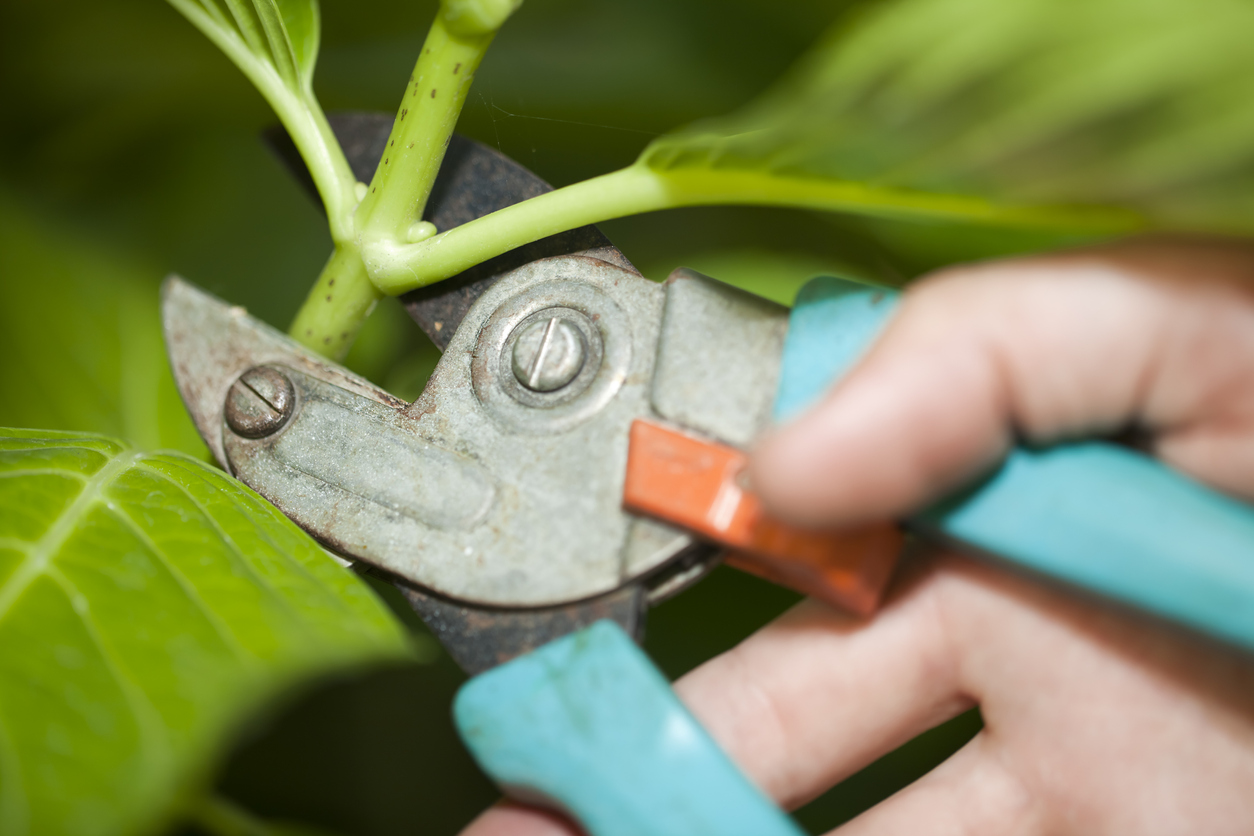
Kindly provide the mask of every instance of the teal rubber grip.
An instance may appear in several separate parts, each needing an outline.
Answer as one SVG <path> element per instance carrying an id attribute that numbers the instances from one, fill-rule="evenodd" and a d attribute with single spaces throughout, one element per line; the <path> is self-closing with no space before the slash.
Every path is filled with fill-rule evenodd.
<path id="1" fill-rule="evenodd" d="M 563 811 L 579 822 L 591 836 L 802 836 L 803 832 L 738 770 L 675 696 L 667 681 L 629 637 L 613 622 L 601 621 L 468 680 L 454 701 L 454 718 L 461 737 L 478 763 L 510 797 Z"/>
<path id="2" fill-rule="evenodd" d="M 1018 447 L 983 481 L 907 520 L 907 526 L 976 552 L 1003 560 L 1146 610 L 1248 649 L 1254 649 L 1254 508 L 1202 485 L 1142 453 L 1107 442 L 1091 441 L 1040 448 Z M 790 318 L 775 406 L 775 420 L 784 422 L 812 404 L 854 365 L 889 321 L 898 297 L 894 291 L 847 280 L 826 277 L 810 281 L 799 295 Z"/>

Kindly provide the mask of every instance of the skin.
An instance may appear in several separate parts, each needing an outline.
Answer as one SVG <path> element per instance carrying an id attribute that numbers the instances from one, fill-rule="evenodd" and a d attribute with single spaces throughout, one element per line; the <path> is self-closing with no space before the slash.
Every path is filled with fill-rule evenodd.
<path id="1" fill-rule="evenodd" d="M 784 807 L 796 807 L 928 728 L 979 704 L 986 728 L 933 772 L 834 832 L 847 836 L 911 833 L 950 836 L 1100 836 L 1249 833 L 1254 814 L 1254 662 L 1247 656 L 1145 616 L 946 552 L 921 550 L 907 558 L 883 610 L 864 623 L 809 600 L 676 683 L 678 693 L 743 770 Z M 1000 458 L 1016 435 L 1043 442 L 1134 428 L 1150 450 L 1171 465 L 1234 496 L 1254 501 L 1254 248 L 1233 242 L 1160 239 L 948 270 L 912 286 L 887 331 L 850 376 L 811 411 L 761 443 L 749 471 L 754 488 L 777 515 L 805 525 L 838 526 L 902 515 L 966 481 Z M 568 836 L 580 831 L 558 816 L 504 803 L 486 812 L 464 832 L 470 836 Z"/>

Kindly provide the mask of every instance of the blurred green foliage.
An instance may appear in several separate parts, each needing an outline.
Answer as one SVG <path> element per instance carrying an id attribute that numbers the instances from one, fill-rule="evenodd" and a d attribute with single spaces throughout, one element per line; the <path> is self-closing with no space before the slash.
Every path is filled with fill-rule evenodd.
<path id="1" fill-rule="evenodd" d="M 1136 211 L 1159 227 L 1249 232 L 1254 228 L 1254 121 L 1247 104 L 1254 92 L 1254 53 L 1245 44 L 1254 23 L 1254 6 L 1240 0 L 899 0 L 870 7 L 831 31 L 767 95 L 733 116 L 700 123 L 659 141 L 644 154 L 649 166 L 669 172 L 747 173 L 853 181 L 870 187 L 979 196 L 1001 204 L 996 213 L 1041 203 L 1072 205 L 1072 218 L 1082 206 L 1118 205 Z M 909 194 L 896 194 L 882 210 L 909 209 Z"/>
<path id="2" fill-rule="evenodd" d="M 41 3 L 0 0 L 0 369 L 0 423 L 110 432 L 143 446 L 200 450 L 170 384 L 157 328 L 157 286 L 173 271 L 285 328 L 331 249 L 322 214 L 257 140 L 274 118 L 261 98 L 217 50 L 160 0 Z M 735 110 L 772 84 L 829 24 L 870 1 L 762 3 L 751 0 L 529 0 L 502 31 L 484 63 L 459 126 L 462 132 L 503 150 L 558 186 L 628 165 L 652 138 L 677 126 Z M 457 744 L 446 710 L 460 675 L 444 656 L 430 668 L 394 670 L 304 695 L 253 728 L 221 781 L 228 794 L 256 812 L 357 834 L 450 833 L 496 795 Z M 607 223 L 603 229 L 646 274 L 659 279 L 677 265 L 691 266 L 786 302 L 810 274 L 832 271 L 897 283 L 948 262 L 1068 244 L 1046 235 L 819 215 L 800 211 L 723 208 L 677 210 Z M 323 0 L 323 46 L 314 87 L 326 109 L 393 110 L 434 10 L 434 2 Z M 709 580 L 653 612 L 647 648 L 671 676 L 728 647 L 792 604 L 796 596 L 729 570 L 718 570 Z M 969 715 L 865 772 L 800 812 L 812 829 L 829 828 L 911 779 L 972 733 L 979 719 Z M 437 357 L 397 304 L 387 300 L 369 322 L 348 362 L 401 396 L 415 397 Z"/>

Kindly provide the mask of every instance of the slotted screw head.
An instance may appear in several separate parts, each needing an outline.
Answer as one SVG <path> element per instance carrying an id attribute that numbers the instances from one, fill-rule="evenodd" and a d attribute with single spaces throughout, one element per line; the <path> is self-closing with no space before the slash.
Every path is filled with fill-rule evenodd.
<path id="1" fill-rule="evenodd" d="M 280 372 L 270 367 L 256 367 L 243 373 L 232 386 L 227 395 L 225 407 L 225 419 L 232 430 L 239 435 L 248 438 L 260 438 L 274 433 L 284 425 L 290 416 L 294 405 L 294 389 L 292 383 Z"/>
<path id="2" fill-rule="evenodd" d="M 553 317 L 547 320 L 539 320 L 528 325 L 519 336 L 513 348 L 512 369 L 517 381 L 532 391 L 551 392 L 566 386 L 578 375 L 585 361 L 585 348 L 583 336 L 574 324 L 562 317 Z"/>

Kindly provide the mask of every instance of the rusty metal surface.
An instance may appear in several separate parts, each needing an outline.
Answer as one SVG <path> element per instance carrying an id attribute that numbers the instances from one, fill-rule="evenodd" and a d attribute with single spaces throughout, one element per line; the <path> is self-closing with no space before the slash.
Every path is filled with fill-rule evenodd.
<path id="1" fill-rule="evenodd" d="M 230 388 L 225 409 L 225 418 L 229 428 L 238 435 L 251 438 L 260 438 L 277 432 L 291 416 L 295 403 L 295 394 L 291 382 L 281 371 L 268 367 L 255 367 L 242 375 Z"/>
<path id="2" fill-rule="evenodd" d="M 175 276 L 170 276 L 162 286 L 162 327 L 167 351 L 179 392 L 203 440 L 223 467 L 228 467 L 223 445 L 224 411 L 229 392 L 237 379 L 248 369 L 272 363 L 306 372 L 344 390 L 395 409 L 404 408 L 406 404 L 364 379 L 314 353 L 280 332 L 252 317 L 241 307 L 231 305 Z"/>
<path id="3" fill-rule="evenodd" d="M 322 542 L 452 599 L 493 607 L 543 607 L 590 599 L 649 576 L 684 553 L 692 541 L 685 533 L 622 511 L 628 428 L 635 418 L 651 415 L 650 396 L 664 288 L 633 273 L 592 258 L 564 257 L 526 265 L 491 287 L 474 306 L 418 401 L 408 406 L 302 348 L 240 310 L 174 279 L 167 286 L 164 316 L 176 376 L 201 432 L 232 471 Z M 554 309 L 590 328 L 589 340 L 600 347 L 570 383 L 547 393 L 521 387 L 513 371 L 511 335 Z M 231 388 L 241 374 L 261 366 L 256 375 L 278 376 L 292 383 L 295 397 L 288 418 L 263 437 L 233 430 L 223 414 Z"/>
<path id="4" fill-rule="evenodd" d="M 204 438 L 221 462 L 228 462 L 222 437 L 233 435 L 222 414 L 230 386 L 249 367 L 278 363 L 291 378 L 306 376 L 342 391 L 341 406 L 421 440 L 415 449 L 389 452 L 385 443 L 344 472 L 345 445 L 329 443 L 317 420 L 307 424 L 306 440 L 281 454 L 314 482 L 303 486 L 306 502 L 330 512 L 330 519 L 359 517 L 353 531 L 411 552 L 424 550 L 422 536 L 381 536 L 371 517 L 417 519 L 430 530 L 503 529 L 487 525 L 480 510 L 552 491 L 553 457 L 529 448 L 540 437 L 578 431 L 628 388 L 634 401 L 647 392 L 651 369 L 634 361 L 655 354 L 658 317 L 652 303 L 624 318 L 594 310 L 588 319 L 602 327 L 632 330 L 636 349 L 595 359 L 608 362 L 608 380 L 595 387 L 592 407 L 576 403 L 592 386 L 563 383 L 548 402 L 495 386 L 484 374 L 513 376 L 511 333 L 495 334 L 486 354 L 481 344 L 455 350 L 440 363 L 458 373 L 437 374 L 421 400 L 409 407 L 366 381 L 322 360 L 272 329 L 182 283 L 171 280 L 162 293 L 166 336 L 180 389 Z M 622 513 L 617 503 L 623 456 L 614 446 L 626 436 L 603 428 L 569 444 L 556 444 L 560 488 L 569 498 L 538 518 L 559 544 L 571 527 L 593 532 L 604 525 L 603 509 L 585 506 L 589 495 L 614 494 L 610 528 L 616 528 L 615 577 L 608 592 L 588 597 L 587 573 L 574 572 L 584 582 L 564 591 L 556 605 L 535 607 L 536 595 L 526 591 L 537 574 L 505 575 L 517 594 L 505 596 L 506 606 L 484 605 L 427 589 L 393 560 L 377 561 L 462 667 L 474 674 L 602 618 L 612 618 L 639 639 L 646 603 L 666 597 L 702 577 L 717 562 L 716 552 L 660 523 Z M 455 494 L 451 506 L 426 490 L 408 490 L 394 478 L 397 458 L 449 454 L 467 464 L 466 425 L 448 434 L 458 410 L 438 408 L 450 391 L 472 392 L 478 374 L 477 398 L 498 404 L 495 411 L 484 402 L 484 425 L 495 427 L 494 443 L 479 454 L 511 453 L 521 480 L 502 496 L 491 483 L 470 516 L 443 513 L 462 505 Z M 592 226 L 526 245 L 447 281 L 403 297 L 412 316 L 442 351 L 448 347 L 469 309 L 505 274 L 546 256 L 574 253 L 591 257 L 579 260 L 592 274 L 615 265 L 638 278 L 633 266 Z M 441 231 L 551 189 L 547 184 L 501 154 L 463 137 L 454 135 L 425 217 Z M 386 144 L 392 117 L 373 114 L 340 114 L 330 118 L 358 180 L 369 181 Z M 330 537 L 326 519 L 309 530 L 340 552 L 360 556 L 363 548 L 353 537 Z M 539 577 L 564 575 L 570 569 L 533 544 L 529 554 Z M 286 135 L 272 143 L 315 197 L 312 181 Z M 283 437 L 298 441 L 290 416 L 264 441 L 273 453 Z M 609 462 L 608 473 L 574 480 L 591 456 Z M 331 484 L 352 498 L 344 506 L 316 494 Z M 297 394 L 293 416 L 298 415 L 312 387 Z M 318 445 L 323 453 L 307 460 L 300 449 Z M 461 571 L 472 579 L 478 572 L 472 560 Z M 564 404 L 555 414 L 537 418 L 534 413 Z M 543 312 L 522 306 L 522 319 Z M 431 469 L 420 461 L 409 475 Z M 576 308 L 587 309 L 587 300 L 575 298 Z M 233 448 L 249 441 L 235 434 Z M 236 461 L 253 460 L 238 449 Z M 460 558 L 467 548 L 454 538 Z M 518 512 L 513 524 L 529 525 Z M 626 412 L 650 411 L 646 403 Z M 372 513 L 354 515 L 358 504 Z"/>
<path id="5" fill-rule="evenodd" d="M 651 402 L 659 415 L 675 423 L 741 447 L 746 447 L 768 427 L 777 386 L 784 339 L 788 329 L 789 309 L 683 267 L 672 272 L 666 283 L 666 301 Z"/>
<path id="6" fill-rule="evenodd" d="M 466 312 L 484 290 L 508 272 L 530 262 L 546 257 L 577 254 L 592 257 L 634 272 L 631 262 L 594 226 L 590 225 L 545 238 L 491 259 L 443 282 L 405 294 L 401 299 L 413 319 L 442 351 L 446 348 Z M 442 232 L 510 205 L 552 190 L 551 186 L 519 164 L 499 152 L 469 138 L 454 133 L 423 216 Z M 393 122 L 392 115 L 373 113 L 336 113 L 327 117 L 358 181 L 369 182 L 384 151 Z M 267 132 L 265 140 L 316 200 L 317 190 L 294 145 L 280 127 Z"/>
<path id="7" fill-rule="evenodd" d="M 292 383 L 296 401 L 290 420 L 274 433 L 255 438 L 228 427 L 223 437 L 227 457 L 234 475 L 268 498 L 288 516 L 336 550 L 376 564 L 397 566 L 411 555 L 437 552 L 461 554 L 462 535 L 484 521 L 495 499 L 496 484 L 490 472 L 470 456 L 430 444 L 401 411 L 354 394 L 287 367 L 270 365 L 259 369 L 283 375 Z"/>
<path id="8" fill-rule="evenodd" d="M 646 605 L 641 590 L 633 584 L 597 598 L 558 607 L 530 609 L 505 609 L 471 606 L 434 595 L 403 581 L 395 581 L 397 587 L 459 665 L 472 676 L 537 648 L 550 641 L 604 619 L 614 620 L 637 641 L 642 638 Z"/>

